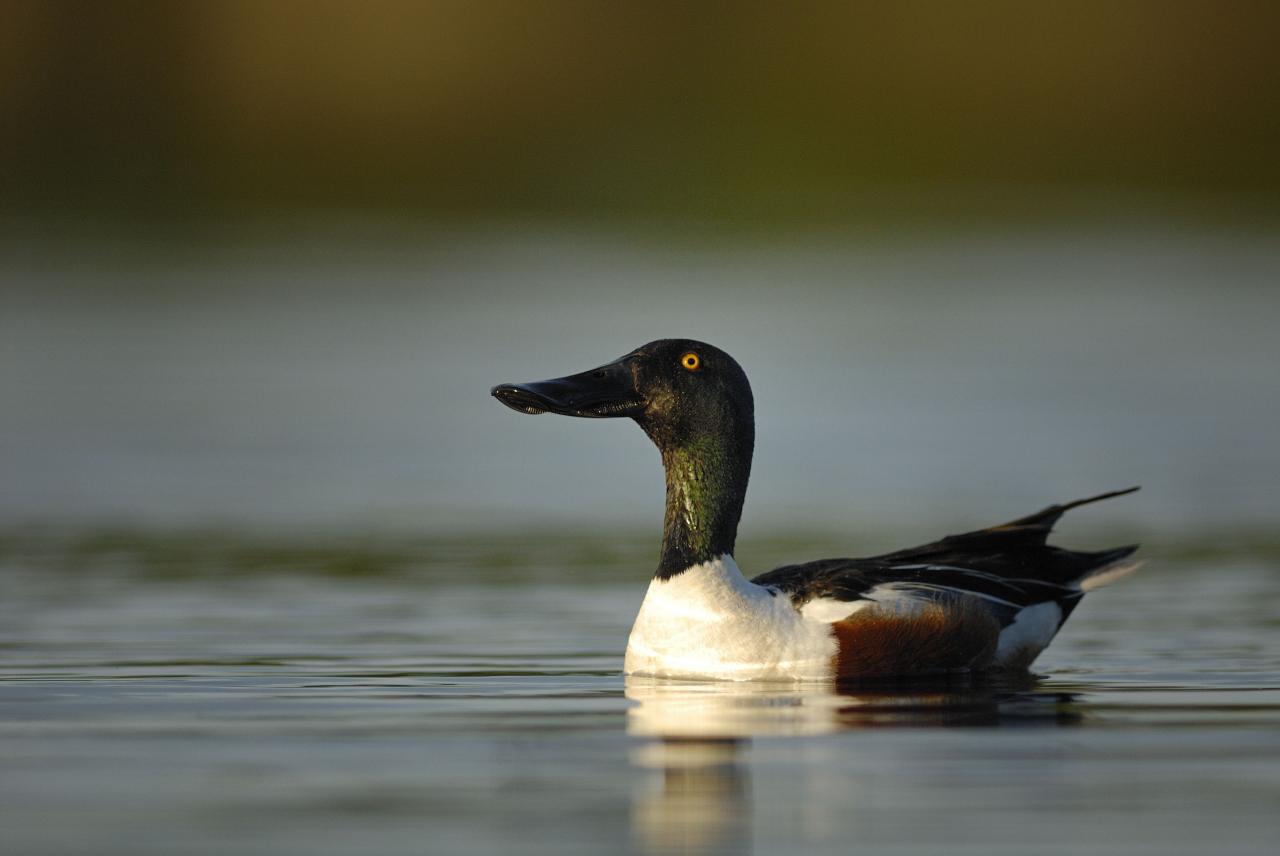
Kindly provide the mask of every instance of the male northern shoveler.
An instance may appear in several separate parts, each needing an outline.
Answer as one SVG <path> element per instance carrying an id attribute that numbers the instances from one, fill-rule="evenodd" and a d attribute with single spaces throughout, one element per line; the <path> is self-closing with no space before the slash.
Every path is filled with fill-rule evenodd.
<path id="1" fill-rule="evenodd" d="M 715 347 L 692 340 L 658 340 L 642 346 L 614 362 L 586 372 L 548 381 L 495 386 L 491 393 L 510 408 L 532 414 L 548 412 L 581 417 L 628 417 L 636 421 L 660 450 L 666 473 L 666 510 L 661 558 L 630 636 L 624 663 L 627 674 L 713 679 L 856 680 L 866 678 L 1025 669 L 1048 644 L 1085 593 L 1133 570 L 1135 545 L 1097 552 L 1073 552 L 1045 544 L 1053 524 L 1070 508 L 1137 490 L 1132 488 L 1048 508 L 1009 523 L 870 558 L 829 559 L 779 568 L 747 581 L 732 556 L 751 466 L 754 440 L 753 394 L 744 372 L 733 358 Z"/>

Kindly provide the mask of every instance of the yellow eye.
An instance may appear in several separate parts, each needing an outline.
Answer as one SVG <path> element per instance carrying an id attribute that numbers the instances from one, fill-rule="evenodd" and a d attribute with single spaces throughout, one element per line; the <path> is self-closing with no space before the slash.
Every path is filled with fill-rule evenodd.
<path id="1" fill-rule="evenodd" d="M 695 352 L 686 352 L 681 358 L 680 363 L 683 368 L 690 371 L 695 371 L 700 367 L 701 363 L 700 357 Z"/>

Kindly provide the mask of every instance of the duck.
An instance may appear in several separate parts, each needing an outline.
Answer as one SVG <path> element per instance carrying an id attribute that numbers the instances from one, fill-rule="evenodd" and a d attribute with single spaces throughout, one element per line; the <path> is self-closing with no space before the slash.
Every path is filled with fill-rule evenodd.
<path id="1" fill-rule="evenodd" d="M 693 339 L 660 339 L 594 369 L 554 379 L 493 386 L 490 395 L 516 412 L 599 419 L 630 418 L 658 448 L 665 472 L 665 511 L 660 558 L 628 638 L 624 661 L 626 675 L 693 680 L 855 682 L 951 675 L 1025 674 L 1087 593 L 1135 571 L 1137 544 L 1092 552 L 1067 550 L 1046 543 L 1053 526 L 1069 509 L 1138 491 L 1137 486 L 1051 506 L 1003 524 L 865 558 L 834 558 L 786 565 L 748 579 L 734 561 L 735 542 L 750 475 L 755 436 L 754 401 L 748 378 L 736 360 L 717 347 Z"/>

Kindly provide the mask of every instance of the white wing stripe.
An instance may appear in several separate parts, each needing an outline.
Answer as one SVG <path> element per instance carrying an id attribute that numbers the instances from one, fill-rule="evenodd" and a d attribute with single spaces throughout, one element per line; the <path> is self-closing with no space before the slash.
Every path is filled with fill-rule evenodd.
<path id="1" fill-rule="evenodd" d="M 864 596 L 874 600 L 879 600 L 875 596 L 879 593 L 918 592 L 922 593 L 932 591 L 972 596 L 1011 607 L 1015 609 L 1022 609 L 1026 606 L 990 594 L 938 584 L 911 582 L 897 582 L 878 585 L 869 590 Z"/>

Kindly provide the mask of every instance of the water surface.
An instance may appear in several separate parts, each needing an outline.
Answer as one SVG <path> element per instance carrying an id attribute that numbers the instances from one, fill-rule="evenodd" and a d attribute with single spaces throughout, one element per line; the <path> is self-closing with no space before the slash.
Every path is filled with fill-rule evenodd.
<path id="1" fill-rule="evenodd" d="M 1005 685 L 919 684 L 836 691 L 829 688 L 623 679 L 620 659 L 655 547 L 650 540 L 528 539 L 290 542 L 213 537 L 111 535 L 88 538 L 49 533 L 7 537 L 0 558 L 0 814 L 7 853 L 40 854 L 787 852 L 948 853 L 1271 853 L 1280 830 L 1280 578 L 1273 551 L 1162 551 L 1141 574 L 1087 598 L 1041 661 L 1038 680 Z M 744 544 L 746 564 L 829 554 L 833 542 Z"/>
<path id="2" fill-rule="evenodd" d="M 488 397 L 493 384 L 559 376 L 597 366 L 655 338 L 688 337 L 714 343 L 735 356 L 752 380 L 758 441 L 742 531 L 901 531 L 904 541 L 1007 519 L 1045 505 L 1138 483 L 1144 494 L 1078 515 L 1176 531 L 1272 524 L 1280 431 L 1280 239 L 1274 234 L 1127 224 L 873 238 L 844 232 L 756 244 L 653 241 L 630 235 L 536 225 L 463 232 L 421 226 L 338 222 L 325 229 L 276 229 L 183 249 L 146 244 L 97 253 L 33 238 L 0 249 L 0 523 L 126 522 L 144 526 L 358 526 L 416 533 L 494 532 L 541 522 L 575 533 L 660 524 L 663 482 L 651 445 L 629 422 L 519 417 Z"/>
<path id="3" fill-rule="evenodd" d="M 1273 533 L 1280 430 L 1280 243 L 1274 234 L 1145 222 L 890 236 L 838 233 L 756 244 L 663 240 L 525 223 L 478 231 L 361 220 L 294 227 L 260 223 L 187 247 L 150 236 L 96 249 L 48 235 L 6 236 L 0 261 L 0 849 L 24 856 L 75 854 L 724 853 L 1256 853 L 1280 840 L 1280 558 Z M 1028 683 L 831 688 L 624 680 L 620 672 L 626 636 L 656 557 L 663 487 L 656 454 L 631 423 L 517 417 L 488 398 L 490 385 L 580 371 L 666 335 L 708 339 L 735 354 L 754 383 L 758 442 L 738 561 L 754 573 L 798 559 L 871 554 L 1027 513 L 1046 504 L 1141 482 L 1144 492 L 1069 515 L 1058 542 L 1087 549 L 1144 540 L 1151 563 L 1140 575 L 1085 599 Z"/>

